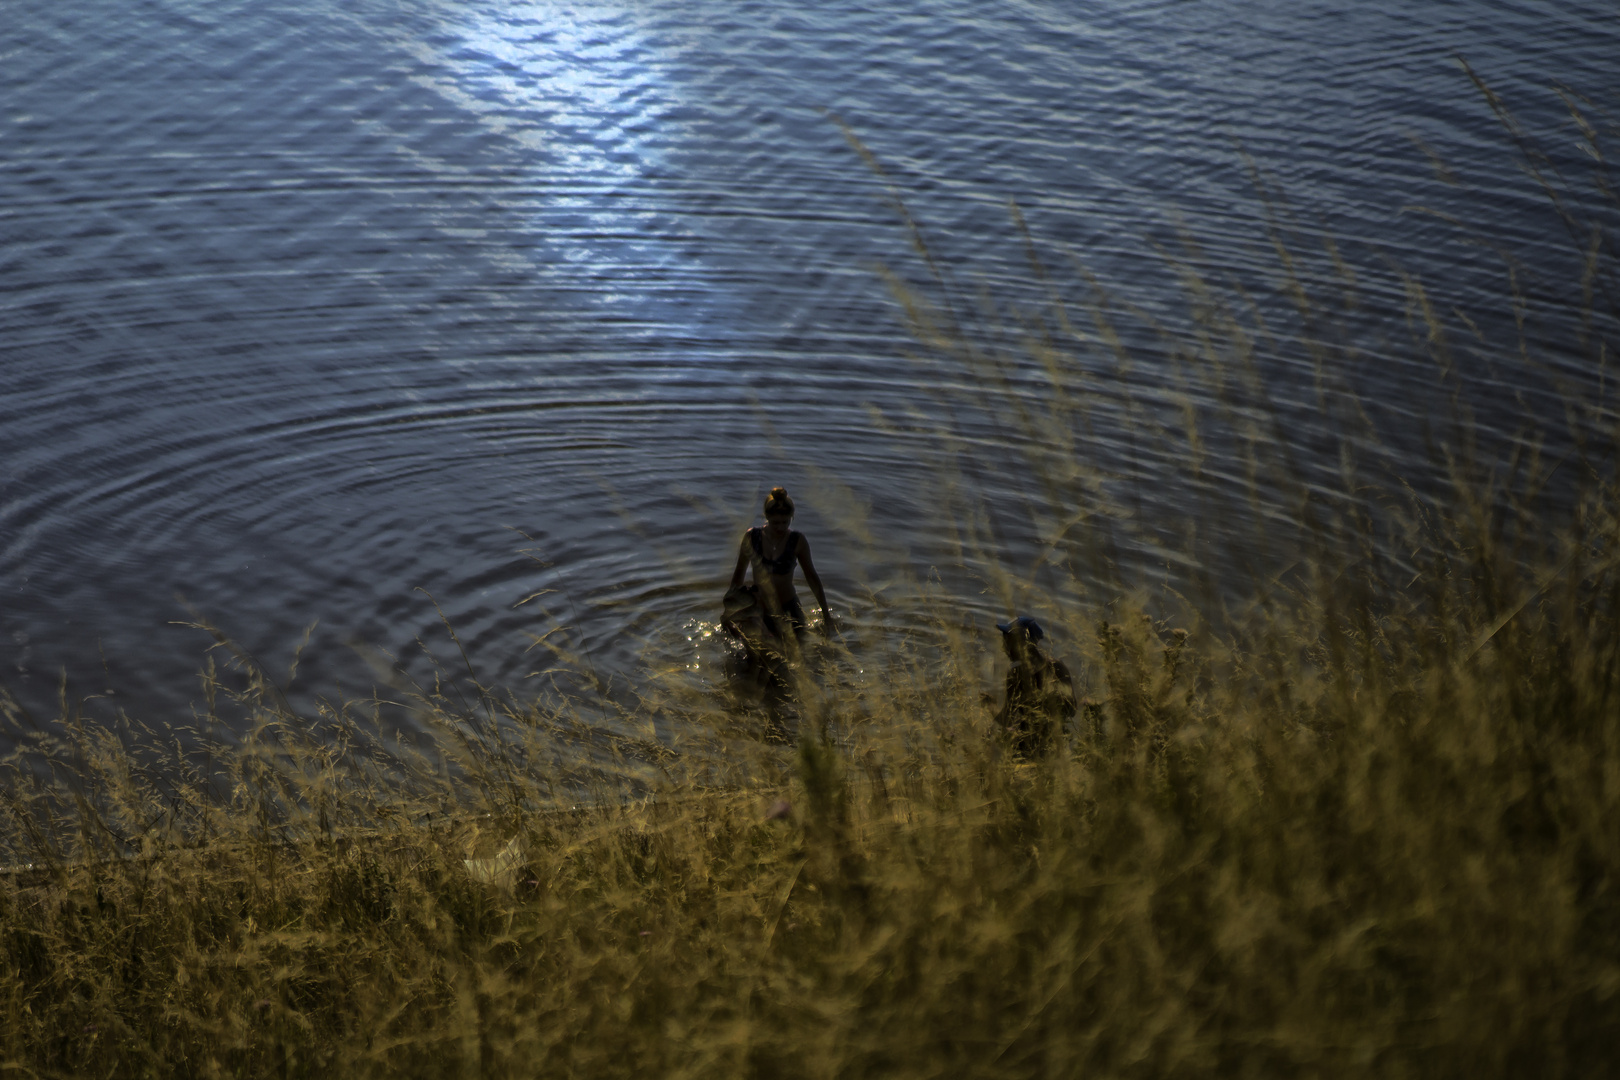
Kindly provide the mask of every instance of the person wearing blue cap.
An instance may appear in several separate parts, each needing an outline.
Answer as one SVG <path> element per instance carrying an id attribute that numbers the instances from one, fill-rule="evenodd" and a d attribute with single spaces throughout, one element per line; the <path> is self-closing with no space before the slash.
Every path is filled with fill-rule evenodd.
<path id="1" fill-rule="evenodd" d="M 1037 646 L 1045 634 L 1036 620 L 1028 616 L 1020 616 L 1009 622 L 996 624 L 1002 634 L 1004 650 L 1012 663 L 1006 677 L 1006 699 L 993 718 L 1009 740 L 1016 755 L 1028 758 L 1039 757 L 1050 751 L 1057 733 L 1076 712 L 1076 702 L 1071 673 L 1062 661 L 1046 657 Z"/>

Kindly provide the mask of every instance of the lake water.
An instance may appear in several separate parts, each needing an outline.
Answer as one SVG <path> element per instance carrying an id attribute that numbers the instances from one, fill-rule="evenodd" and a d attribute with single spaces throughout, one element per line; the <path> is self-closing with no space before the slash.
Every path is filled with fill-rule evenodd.
<path id="1" fill-rule="evenodd" d="M 1040 292 L 1006 205 L 1015 197 L 1040 243 L 1078 254 L 1120 302 L 1173 313 L 1185 303 L 1155 249 L 1185 225 L 1231 273 L 1262 278 L 1275 268 L 1247 154 L 1310 227 L 1330 230 L 1367 266 L 1401 265 L 1424 281 L 1439 308 L 1505 319 L 1502 264 L 1444 220 L 1404 209 L 1422 203 L 1476 226 L 1544 272 L 1545 291 L 1578 290 L 1568 241 L 1456 57 L 1466 58 L 1570 171 L 1589 166 L 1552 81 L 1604 108 L 1620 107 L 1620 11 L 1611 0 L 1292 3 L 1005 0 L 556 2 L 244 0 L 7 0 L 0 50 L 0 615 L 5 686 L 43 708 L 65 672 L 72 695 L 106 694 L 149 721 L 187 717 L 207 636 L 181 626 L 187 603 L 277 668 L 319 619 L 298 683 L 308 693 L 366 695 L 374 677 L 350 642 L 409 659 L 419 639 L 448 654 L 440 609 L 486 682 L 522 690 L 543 663 L 529 643 L 561 622 L 603 669 L 630 674 L 647 651 L 673 656 L 713 618 L 741 529 L 773 483 L 793 490 L 836 608 L 859 621 L 869 576 L 846 516 L 855 504 L 878 539 L 925 567 L 943 541 L 915 524 L 917 494 L 943 462 L 936 440 L 895 418 L 929 410 L 937 371 L 907 358 L 912 342 L 877 265 L 921 273 L 881 179 L 850 147 L 838 119 L 880 160 L 951 274 L 1009 299 Z M 1140 515 L 1176 519 L 1175 461 L 1131 452 L 1129 420 L 1103 417 L 1093 445 L 1120 463 Z M 1358 374 L 1362 391 L 1394 408 L 1409 404 L 1422 364 L 1393 355 Z M 1372 312 L 1404 311 L 1393 273 L 1364 276 Z M 997 442 L 985 438 L 971 481 L 996 498 Z M 966 618 L 1005 615 L 998 597 L 963 593 Z M 1033 556 L 1010 528 L 998 555 L 1014 565 Z"/>

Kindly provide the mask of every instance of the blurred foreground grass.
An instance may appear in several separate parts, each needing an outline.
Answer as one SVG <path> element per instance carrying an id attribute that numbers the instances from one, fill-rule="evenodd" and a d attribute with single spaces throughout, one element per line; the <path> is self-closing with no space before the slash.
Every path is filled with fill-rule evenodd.
<path id="1" fill-rule="evenodd" d="M 427 742 L 394 735 L 375 702 L 298 713 L 247 656 L 206 677 L 205 720 L 247 734 L 207 756 L 161 753 L 65 716 L 35 732 L 7 765 L 0 833 L 9 870 L 0 877 L 0 1063 L 21 1075 L 212 1076 L 1608 1076 L 1620 1041 L 1620 587 L 1614 415 L 1604 391 L 1614 314 L 1602 190 L 1592 219 L 1560 189 L 1585 267 L 1558 357 L 1524 330 L 1500 350 L 1575 380 L 1562 431 L 1481 444 L 1452 332 L 1408 280 L 1415 349 L 1446 358 L 1436 387 L 1451 402 L 1421 482 L 1357 464 L 1378 457 L 1376 433 L 1333 374 L 1353 367 L 1354 330 L 1335 328 L 1280 230 L 1274 234 L 1294 327 L 1239 318 L 1195 257 L 1170 259 L 1190 297 L 1187 327 L 1148 327 L 1182 371 L 1210 381 L 1208 415 L 1134 394 L 1131 339 L 1100 290 L 1082 314 L 1057 295 L 987 347 L 942 276 L 934 296 L 896 282 L 930 362 L 957 372 L 963 399 L 942 409 L 939 511 L 987 588 L 1015 605 L 1033 593 L 1065 623 L 1086 702 L 1056 754 L 1032 764 L 1013 761 L 993 736 L 975 648 L 924 581 L 908 601 L 936 620 L 927 651 L 866 656 L 859 692 L 839 683 L 837 656 L 797 690 L 796 743 L 760 741 L 755 720 L 652 676 L 640 707 L 684 711 L 686 743 L 634 737 L 636 707 L 563 694 L 541 702 L 437 685 L 407 703 Z M 1111 392 L 1157 440 L 1178 432 L 1200 514 L 1253 515 L 1254 587 L 1153 592 L 1124 581 L 1106 528 L 1127 520 L 1080 445 L 1096 402 Z M 971 408 L 1028 437 L 1032 525 L 1063 572 L 996 565 L 993 512 L 948 465 Z M 1267 395 L 1266 341 L 1316 375 L 1316 412 L 1295 425 Z M 1220 497 L 1221 475 L 1271 478 L 1267 506 Z M 1292 430 L 1339 438 L 1340 454 L 1301 451 Z M 1191 586 L 1210 577 L 1195 536 L 1183 548 Z M 1116 357 L 1111 385 L 1101 386 L 1097 354 Z"/>
<path id="2" fill-rule="evenodd" d="M 220 799 L 209 843 L 186 848 L 148 831 L 126 857 L 86 863 L 34 851 L 35 867 L 0 881 L 0 980 L 7 1061 L 38 1075 L 1144 1075 L 1604 1075 L 1620 1020 L 1620 644 L 1615 579 L 1573 565 L 1481 646 L 1462 584 L 1391 628 L 1368 610 L 1369 634 L 1296 622 L 1275 648 L 1213 662 L 1136 618 L 1102 630 L 1093 660 L 1105 693 L 1062 755 L 1020 766 L 997 754 L 981 710 L 947 695 L 866 716 L 861 735 L 834 745 L 806 732 L 785 783 L 736 792 L 669 790 L 643 803 L 518 815 L 491 798 L 492 817 L 378 825 L 345 835 L 309 812 L 266 823 L 267 776 Z M 83 848 L 106 848 L 134 822 L 116 757 L 81 772 Z M 10 827 L 37 823 L 13 795 Z M 522 844 L 509 866 L 497 854 L 512 836 Z"/>

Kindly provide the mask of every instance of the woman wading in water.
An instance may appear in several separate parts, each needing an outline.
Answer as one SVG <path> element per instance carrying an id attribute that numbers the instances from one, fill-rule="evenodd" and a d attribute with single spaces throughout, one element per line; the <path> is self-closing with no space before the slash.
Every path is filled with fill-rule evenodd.
<path id="1" fill-rule="evenodd" d="M 755 608 L 764 630 L 779 648 L 788 644 L 787 629 L 791 625 L 796 648 L 806 628 L 806 618 L 792 582 L 795 566 L 802 567 L 806 581 L 820 605 L 824 632 L 830 632 L 833 625 L 821 580 L 813 565 L 808 542 L 803 534 L 790 529 L 795 506 L 784 488 L 774 487 L 764 503 L 765 526 L 747 529 L 742 539 L 734 572 L 726 595 L 724 627 L 730 634 L 748 640 L 737 622 Z M 753 565 L 753 585 L 744 586 L 745 573 Z"/>

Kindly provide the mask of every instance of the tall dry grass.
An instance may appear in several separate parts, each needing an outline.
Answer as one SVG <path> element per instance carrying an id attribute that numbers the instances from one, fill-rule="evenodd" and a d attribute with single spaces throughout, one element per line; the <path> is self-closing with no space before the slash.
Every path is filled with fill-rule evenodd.
<path id="1" fill-rule="evenodd" d="M 870 597 L 920 629 L 885 648 L 831 646 L 777 704 L 780 740 L 681 673 L 652 671 L 633 702 L 580 690 L 532 702 L 449 678 L 377 701 L 299 712 L 253 660 L 221 642 L 206 676 L 199 728 L 239 734 L 203 756 L 62 717 L 34 728 L 8 703 L 24 747 L 7 763 L 0 825 L 0 1061 L 22 1075 L 935 1076 L 1602 1076 L 1611 1070 L 1620 1029 L 1620 592 L 1614 413 L 1601 373 L 1614 344 L 1612 190 L 1584 204 L 1531 155 L 1575 236 L 1582 270 L 1556 358 L 1531 336 L 1504 344 L 1575 388 L 1560 427 L 1496 438 L 1471 419 L 1464 346 L 1410 279 L 1411 349 L 1436 357 L 1440 401 L 1421 476 L 1407 477 L 1348 383 L 1359 341 L 1343 300 L 1349 265 L 1313 278 L 1283 205 L 1275 206 L 1276 292 L 1251 304 L 1191 242 L 1164 259 L 1188 295 L 1187 321 L 1174 327 L 1113 304 L 1103 286 L 1030 246 L 1047 299 L 1022 311 L 975 299 L 946 276 L 897 286 L 927 363 L 954 374 L 933 410 L 943 467 L 932 495 L 967 574 L 1009 606 L 1037 602 L 1066 637 L 1085 701 L 1055 754 L 1027 764 L 1007 754 L 982 703 L 981 651 L 928 576 Z M 1087 457 L 1086 434 L 1101 411 L 1184 455 L 1186 497 L 1196 529 L 1133 518 L 1120 479 Z M 1027 468 L 1010 480 L 1046 555 L 1033 567 L 997 562 L 998 503 L 963 478 L 984 431 L 1023 433 Z M 1157 541 L 1172 570 L 1142 577 L 1121 553 Z M 1307 373 L 1305 396 L 1274 393 L 1278 358 Z M 1200 394 L 1143 392 L 1154 364 Z M 1579 114 L 1599 159 L 1615 133 Z M 680 740 L 658 739 L 651 712 L 681 720 Z M 401 709 L 432 739 L 397 734 Z"/>

